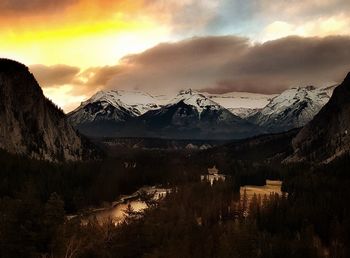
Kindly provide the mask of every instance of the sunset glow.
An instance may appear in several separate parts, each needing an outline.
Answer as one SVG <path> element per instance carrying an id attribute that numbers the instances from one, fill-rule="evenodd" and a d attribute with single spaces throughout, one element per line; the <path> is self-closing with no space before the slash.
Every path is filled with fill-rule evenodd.
<path id="1" fill-rule="evenodd" d="M 112 15 L 107 16 L 103 16 L 102 7 L 96 3 L 94 4 L 83 5 L 82 3 L 71 7 L 59 14 L 55 13 L 50 16 L 29 16 L 26 22 L 22 19 L 18 21 L 12 20 L 4 21 L 8 26 L 2 27 L 0 31 L 2 39 L 0 43 L 1 55 L 7 57 L 18 57 L 22 61 L 29 64 L 41 63 L 49 65 L 58 63 L 74 65 L 84 68 L 91 66 L 113 64 L 117 63 L 118 59 L 127 54 L 141 51 L 152 46 L 161 41 L 168 40 L 168 29 L 158 25 L 154 19 L 150 17 L 130 17 L 128 12 L 134 9 L 136 4 L 131 5 L 127 4 L 119 6 L 111 5 L 105 5 L 105 8 L 116 8 Z M 12 26 L 16 26 L 16 30 L 13 30 Z M 10 25 L 13 21 L 14 25 Z"/>
<path id="2" fill-rule="evenodd" d="M 0 20 L 0 56 L 17 60 L 29 66 L 43 88 L 46 95 L 68 112 L 82 101 L 100 89 L 117 88 L 143 88 L 147 91 L 176 91 L 184 87 L 191 87 L 197 89 L 216 89 L 226 85 L 224 91 L 233 90 L 250 90 L 257 75 L 250 75 L 248 80 L 245 75 L 238 72 L 239 76 L 234 76 L 235 71 L 217 70 L 219 66 L 226 67 L 227 63 L 240 58 L 240 54 L 247 54 L 246 50 L 225 53 L 225 44 L 221 47 L 210 47 L 206 49 L 204 42 L 208 39 L 216 37 L 217 41 L 212 44 L 220 44 L 222 36 L 239 37 L 246 47 L 253 51 L 255 46 L 291 36 L 300 36 L 306 39 L 313 37 L 344 36 L 350 35 L 350 21 L 346 11 L 350 9 L 350 4 L 339 0 L 316 1 L 311 0 L 296 4 L 283 1 L 268 1 L 264 0 L 252 1 L 205 0 L 201 1 L 187 0 L 152 1 L 144 0 L 129 1 L 125 0 L 63 0 L 59 2 L 48 0 L 25 1 L 21 0 L 0 0 L 1 15 Z M 47 73 L 59 78 L 62 74 L 62 70 L 56 71 L 55 65 L 64 65 L 77 68 L 75 74 L 71 74 L 71 80 L 57 82 L 44 78 L 43 69 L 36 69 L 35 65 L 44 65 Z M 189 56 L 197 52 L 189 49 L 189 54 L 176 51 L 186 51 L 187 47 L 197 48 L 195 41 L 192 47 L 189 41 L 203 38 L 204 56 Z M 295 82 L 290 81 L 268 87 L 256 91 L 278 92 L 283 87 L 295 86 Z M 345 67 L 326 80 L 335 83 L 344 71 Z M 211 58 L 212 62 L 201 68 L 203 62 L 202 58 Z M 235 64 L 235 70 L 244 64 Z M 303 79 L 302 83 L 315 83 Z M 176 73 L 176 78 L 166 78 Z M 212 57 L 223 56 L 215 61 Z M 142 63 L 145 57 L 149 63 Z M 231 44 L 236 44 L 236 40 L 232 40 Z M 202 69 L 207 70 L 204 74 Z"/>

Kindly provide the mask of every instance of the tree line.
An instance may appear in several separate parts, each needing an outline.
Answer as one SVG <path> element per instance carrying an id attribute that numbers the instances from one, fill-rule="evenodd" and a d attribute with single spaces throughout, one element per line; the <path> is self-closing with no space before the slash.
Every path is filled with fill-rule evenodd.
<path id="1" fill-rule="evenodd" d="M 212 186 L 206 182 L 200 182 L 198 175 L 203 172 L 208 165 L 206 161 L 196 159 L 177 153 L 141 153 L 90 163 L 55 164 L 24 159 L 19 157 L 3 153 L 0 156 L 1 169 L 0 202 L 0 257 L 265 257 L 350 257 L 350 208 L 346 204 L 350 197 L 350 177 L 348 170 L 350 159 L 348 155 L 330 164 L 316 167 L 305 165 L 272 167 L 265 164 L 255 164 L 237 160 L 229 162 L 230 166 L 225 166 L 225 172 L 229 175 L 226 181 L 218 181 Z M 149 208 L 142 216 L 130 208 L 126 212 L 128 216 L 122 225 L 116 226 L 112 222 L 101 225 L 94 219 L 83 225 L 77 220 L 68 220 L 65 215 L 91 205 L 99 205 L 102 201 L 115 200 L 118 195 L 133 191 L 144 184 L 169 184 L 175 189 L 159 203 L 149 202 Z M 246 195 L 240 196 L 239 190 L 241 185 L 254 182 L 260 184 L 268 178 L 282 178 L 285 195 L 255 196 L 249 201 Z M 136 167 L 126 168 L 124 162 L 136 162 Z"/>

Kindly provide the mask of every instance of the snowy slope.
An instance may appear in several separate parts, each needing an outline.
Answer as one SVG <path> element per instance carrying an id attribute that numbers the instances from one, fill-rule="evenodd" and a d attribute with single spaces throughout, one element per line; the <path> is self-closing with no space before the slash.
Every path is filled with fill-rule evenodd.
<path id="1" fill-rule="evenodd" d="M 334 87 L 320 88 L 316 88 L 312 86 L 308 86 L 306 87 L 301 87 L 289 89 L 283 92 L 279 95 L 271 100 L 269 104 L 258 112 L 250 117 L 249 120 L 273 132 L 288 130 L 294 128 L 303 126 L 311 120 L 330 99 Z"/>
<path id="2" fill-rule="evenodd" d="M 278 95 L 269 95 L 241 92 L 235 92 L 223 94 L 212 94 L 194 91 L 190 89 L 181 91 L 177 95 L 172 97 L 171 94 L 154 96 L 140 91 L 128 91 L 120 90 L 100 91 L 83 103 L 75 110 L 68 115 L 71 123 L 82 132 L 88 135 L 103 136 L 117 135 L 130 136 L 145 136 L 143 130 L 148 132 L 150 137 L 157 137 L 162 135 L 166 137 L 180 137 L 179 134 L 185 134 L 187 138 L 200 137 L 227 138 L 231 138 L 255 135 L 259 132 L 279 132 L 302 126 L 309 122 L 328 101 L 334 87 L 317 88 L 309 87 L 289 89 Z"/>
<path id="3" fill-rule="evenodd" d="M 248 122 L 233 114 L 228 110 L 212 100 L 208 98 L 203 94 L 192 90 L 184 90 L 179 93 L 170 103 L 157 110 L 150 111 L 139 117 L 140 123 L 145 126 L 144 131 L 148 133 L 148 136 L 156 136 L 170 138 L 195 139 L 230 139 L 241 138 L 258 134 L 261 130 L 256 126 Z"/>
<path id="4" fill-rule="evenodd" d="M 218 94 L 202 93 L 206 96 L 217 103 L 226 108 L 229 109 L 243 108 L 250 109 L 259 109 L 265 107 L 271 100 L 272 99 L 278 95 L 279 94 L 263 94 L 243 92 L 229 92 L 231 93 Z"/>
<path id="5" fill-rule="evenodd" d="M 348 155 L 350 151 L 350 136 L 349 132 L 350 124 L 350 101 L 350 74 L 349 72 L 342 83 L 334 89 L 332 96 L 329 101 L 320 111 L 297 135 L 292 142 L 294 153 L 283 162 L 297 162 L 304 161 L 316 164 L 319 163 L 328 163 L 343 156 Z"/>
<path id="6" fill-rule="evenodd" d="M 174 105 L 182 101 L 183 103 L 193 107 L 197 110 L 200 115 L 204 110 L 210 108 L 208 109 L 217 110 L 222 109 L 224 108 L 217 103 L 208 98 L 203 94 L 199 93 L 199 92 L 188 89 L 189 90 L 184 90 L 180 91 L 178 95 L 166 106 L 169 106 Z"/>
<path id="7" fill-rule="evenodd" d="M 103 120 L 108 121 L 121 122 L 126 121 L 130 118 L 139 116 L 150 110 L 153 110 L 159 108 L 158 101 L 149 94 L 139 91 L 109 90 L 111 91 L 99 91 L 89 99 L 81 104 L 77 109 L 68 114 L 70 122 L 76 126 L 85 123 L 90 123 Z"/>
<path id="8" fill-rule="evenodd" d="M 135 115 L 139 115 L 143 114 L 148 111 L 154 109 L 159 108 L 158 100 L 149 94 L 144 92 L 138 91 L 113 90 L 112 90 L 108 91 L 101 91 L 97 93 L 88 100 L 82 103 L 82 106 L 92 102 L 105 101 L 117 107 L 121 105 L 127 108 L 131 109 L 136 112 Z"/>
<path id="9" fill-rule="evenodd" d="M 217 103 L 226 108 L 233 113 L 233 114 L 242 118 L 245 118 L 254 114 L 259 110 L 265 107 L 273 98 L 277 96 L 277 94 L 263 94 L 243 92 L 229 92 L 231 93 L 218 94 L 202 93 L 206 96 Z"/>
<path id="10" fill-rule="evenodd" d="M 260 108 L 246 108 L 240 107 L 242 108 L 228 108 L 229 111 L 233 114 L 243 119 L 245 119 L 251 116 L 252 116 L 261 110 Z"/>
<path id="11" fill-rule="evenodd" d="M 138 116 L 138 110 L 118 100 L 113 98 L 113 95 L 101 91 L 92 96 L 90 99 L 84 102 L 75 110 L 69 113 L 68 115 L 70 123 L 75 126 L 80 126 L 86 124 L 102 121 L 109 121 L 120 122 L 125 121 L 132 117 Z"/>

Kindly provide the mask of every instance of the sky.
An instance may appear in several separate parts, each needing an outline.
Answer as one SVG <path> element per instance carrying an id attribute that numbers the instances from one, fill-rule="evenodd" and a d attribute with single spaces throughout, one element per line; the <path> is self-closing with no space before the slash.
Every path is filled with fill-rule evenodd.
<path id="1" fill-rule="evenodd" d="M 0 0 L 0 57 L 11 58 L 28 65 L 42 87 L 46 96 L 68 112 L 77 107 L 83 101 L 99 90 L 116 89 L 142 90 L 154 94 L 174 92 L 188 88 L 215 93 L 222 93 L 234 91 L 244 91 L 262 93 L 278 93 L 288 88 L 307 85 L 324 86 L 339 83 L 350 69 L 350 1 L 346 0 L 168 0 L 31 0 Z"/>

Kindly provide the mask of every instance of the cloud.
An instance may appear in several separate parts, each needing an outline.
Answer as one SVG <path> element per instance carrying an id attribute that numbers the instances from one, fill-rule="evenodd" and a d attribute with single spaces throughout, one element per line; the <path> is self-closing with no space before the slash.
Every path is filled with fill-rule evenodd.
<path id="1" fill-rule="evenodd" d="M 71 110 L 79 104 L 80 102 L 89 97 L 97 91 L 103 88 L 112 77 L 117 75 L 119 71 L 123 67 L 117 66 L 91 67 L 81 72 L 80 68 L 66 65 L 58 65 L 48 66 L 39 64 L 30 66 L 30 70 L 34 75 L 37 80 L 42 87 L 45 95 L 66 110 Z"/>
<path id="2" fill-rule="evenodd" d="M 195 0 L 170 0 L 166 1 L 162 0 L 144 0 L 144 11 L 150 14 L 160 21 L 160 22 L 168 24 L 174 34 L 177 34 L 182 36 L 187 35 L 199 35 L 205 33 L 205 28 L 216 16 L 222 3 L 222 1 L 203 0 L 199 1 Z"/>
<path id="3" fill-rule="evenodd" d="M 0 9 L 3 14 L 9 13 L 13 14 L 14 13 L 20 14 L 21 13 L 31 14 L 35 14 L 39 12 L 48 11 L 59 11 L 77 2 L 77 0 L 61 0 L 57 1 L 53 0 L 29 0 L 31 1 L 25 0 L 0 0 Z"/>
<path id="4" fill-rule="evenodd" d="M 38 64 L 40 65 L 34 65 L 30 66 L 30 70 L 34 75 L 40 84 L 45 86 L 46 87 L 51 87 L 56 86 L 73 83 L 80 71 L 81 70 L 77 67 L 70 66 L 66 65 L 56 65 L 50 66 L 42 65 Z"/>
<path id="5" fill-rule="evenodd" d="M 107 82 L 107 88 L 138 88 L 153 92 L 176 91 L 184 88 L 207 89 L 220 92 L 237 91 L 245 91 L 265 93 L 276 93 L 293 86 L 303 86 L 311 84 L 318 86 L 339 82 L 346 72 L 350 70 L 350 37 L 344 36 L 336 36 L 320 38 L 314 37 L 305 38 L 301 37 L 289 37 L 263 43 L 253 44 L 246 38 L 231 36 L 221 37 L 202 37 L 173 43 L 161 44 L 140 54 L 125 57 L 119 65 L 117 74 Z"/>
<path id="6" fill-rule="evenodd" d="M 304 19 L 309 19 L 313 17 L 319 17 L 337 15 L 346 12 L 350 10 L 350 2 L 346 0 L 306 0 L 302 1 L 296 0 L 287 1 L 273 0 L 256 0 L 258 10 L 263 12 L 264 15 L 270 15 L 274 17 L 293 19 L 297 20 Z"/>
<path id="7" fill-rule="evenodd" d="M 139 89 L 155 94 L 174 93 L 182 89 L 190 88 L 198 90 L 222 93 L 234 91 L 243 91 L 261 93 L 278 93 L 291 87 L 312 85 L 319 86 L 327 86 L 341 81 L 350 69 L 350 36 L 309 37 L 288 37 L 262 43 L 253 43 L 247 38 L 232 36 L 211 36 L 209 37 L 197 37 L 173 43 L 166 43 L 160 44 L 139 54 L 125 56 L 116 66 L 92 67 L 79 73 L 77 69 L 59 66 L 53 67 L 36 67 L 35 73 L 44 86 L 49 85 L 70 85 L 69 93 L 75 100 L 89 97 L 98 90 L 105 89 Z"/>
<path id="8" fill-rule="evenodd" d="M 340 14 L 342 15 L 328 17 L 324 18 L 324 17 L 309 21 L 306 22 L 290 23 L 283 21 L 275 21 L 265 27 L 261 33 L 260 40 L 265 41 L 276 39 L 290 35 L 309 36 L 316 36 L 339 35 L 350 35 L 350 18 L 346 15 Z"/>
<path id="9" fill-rule="evenodd" d="M 274 0 L 252 0 L 248 1 L 232 0 L 220 0 L 216 11 L 205 25 L 205 31 L 211 35 L 232 34 L 248 36 L 254 40 L 265 41 L 279 38 L 291 35 L 308 36 L 350 35 L 350 24 L 348 14 L 350 11 L 350 1 L 342 0 L 292 0 L 288 1 Z"/>
<path id="10" fill-rule="evenodd" d="M 105 66 L 103 67 L 95 67 L 89 68 L 82 73 L 80 75 L 81 80 L 83 80 L 85 85 L 95 87 L 100 86 L 104 86 L 115 76 L 122 72 L 123 68 L 122 66 Z"/>
<path id="11" fill-rule="evenodd" d="M 220 71 L 227 60 L 233 58 L 246 50 L 249 44 L 249 39 L 231 36 L 224 36 L 222 37 L 212 37 L 194 38 L 174 43 L 163 43 L 140 54 L 127 56 L 122 59 L 120 65 L 123 69 L 123 72 L 114 77 L 107 85 L 112 88 L 115 87 L 143 88 L 149 91 L 176 91 L 180 88 L 186 88 L 190 87 L 195 88 L 202 87 L 211 82 L 213 78 L 221 73 Z"/>
<path id="12" fill-rule="evenodd" d="M 31 27 L 40 26 L 47 25 L 48 21 L 58 27 L 61 24 L 90 23 L 111 19 L 117 19 L 129 22 L 140 20 L 145 24 L 150 23 L 156 23 L 160 26 L 166 26 L 175 34 L 182 37 L 203 32 L 206 24 L 216 15 L 221 1 L 203 0 L 199 1 L 195 0 L 135 0 L 131 1 L 127 0 L 27 0 L 0 0 L 0 8 L 2 15 L 0 18 L 3 26 L 12 27 L 14 23 L 26 26 L 15 19 L 18 14 L 27 19 L 36 18 L 31 20 Z"/>

